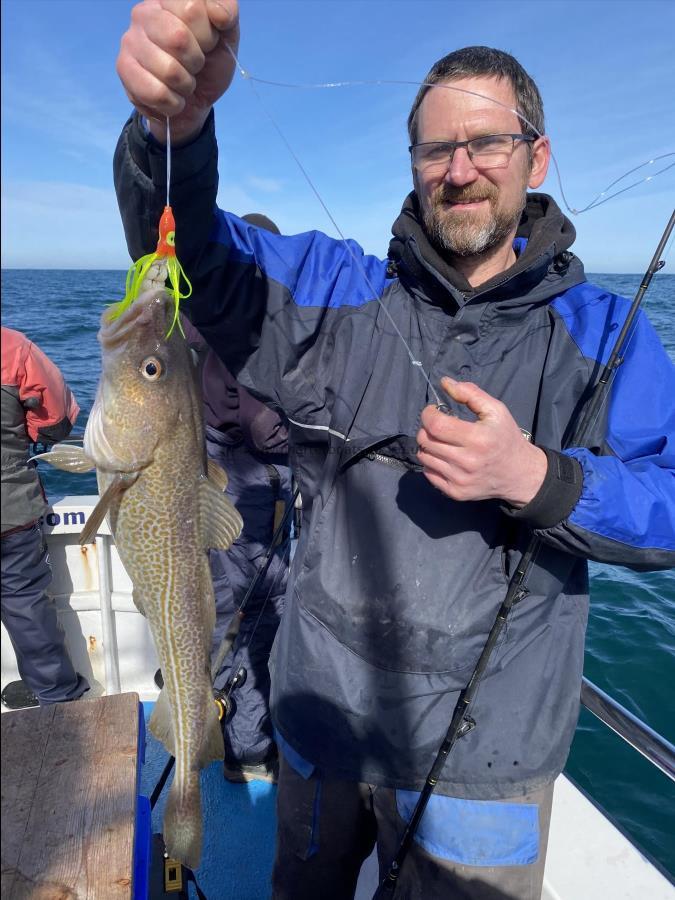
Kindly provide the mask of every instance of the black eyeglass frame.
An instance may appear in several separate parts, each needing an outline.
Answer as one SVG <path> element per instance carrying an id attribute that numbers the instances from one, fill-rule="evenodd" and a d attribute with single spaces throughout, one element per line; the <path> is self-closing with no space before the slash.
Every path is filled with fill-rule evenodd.
<path id="1" fill-rule="evenodd" d="M 483 135 L 469 140 L 461 141 L 433 141 L 420 143 L 408 146 L 412 158 L 413 150 L 419 147 L 438 145 L 447 146 L 450 150 L 447 164 L 450 165 L 454 156 L 456 150 L 460 148 L 465 148 L 470 159 L 473 163 L 473 154 L 469 145 L 475 142 L 484 140 L 488 138 L 501 137 L 508 137 L 512 139 L 510 158 L 513 154 L 516 141 L 523 141 L 527 143 L 534 143 L 537 139 L 537 137 L 520 133 L 514 134 L 501 133 L 495 134 Z"/>

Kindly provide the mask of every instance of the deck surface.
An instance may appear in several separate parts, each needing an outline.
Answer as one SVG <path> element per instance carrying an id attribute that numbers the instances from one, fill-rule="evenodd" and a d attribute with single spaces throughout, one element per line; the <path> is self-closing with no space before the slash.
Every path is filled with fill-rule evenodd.
<path id="1" fill-rule="evenodd" d="M 137 789 L 139 705 L 137 694 L 131 693 L 4 713 L 0 718 L 2 743 L 1 770 L 2 900 L 83 900 L 87 898 L 118 900 L 131 897 L 134 829 Z"/>
<path id="2" fill-rule="evenodd" d="M 204 829 L 204 840 L 201 866 L 194 872 L 200 887 L 209 900 L 269 900 L 271 892 L 271 875 L 275 846 L 276 817 L 275 812 L 276 786 L 258 781 L 242 784 L 232 784 L 224 779 L 222 762 L 214 762 L 201 772 L 202 806 Z M 150 797 L 169 758 L 162 745 L 146 729 L 146 756 L 141 778 L 141 794 Z M 161 833 L 163 826 L 163 818 L 166 801 L 173 778 L 172 773 L 152 813 L 153 833 Z M 147 701 L 144 705 L 147 721 L 155 704 Z M 190 898 L 196 898 L 196 892 L 190 887 Z"/>

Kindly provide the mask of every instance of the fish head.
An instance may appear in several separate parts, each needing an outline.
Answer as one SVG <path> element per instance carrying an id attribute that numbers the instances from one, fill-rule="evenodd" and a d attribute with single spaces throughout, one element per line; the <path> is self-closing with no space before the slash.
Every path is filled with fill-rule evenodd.
<path id="1" fill-rule="evenodd" d="M 201 417 L 201 406 L 198 411 L 197 372 L 192 352 L 180 330 L 175 328 L 169 335 L 174 314 L 174 303 L 164 290 L 155 286 L 141 294 L 115 318 L 108 309 L 103 315 L 98 337 L 102 353 L 102 370 L 95 402 L 88 420 L 84 440 L 84 450 L 100 470 L 111 472 L 139 472 L 151 463 L 157 446 L 170 437 L 182 419 Z"/>

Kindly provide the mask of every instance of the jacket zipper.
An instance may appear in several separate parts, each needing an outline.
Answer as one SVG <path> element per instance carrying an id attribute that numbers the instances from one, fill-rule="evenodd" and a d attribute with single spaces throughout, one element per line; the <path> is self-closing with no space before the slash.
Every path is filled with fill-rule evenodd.
<path id="1" fill-rule="evenodd" d="M 408 464 L 401 460 L 391 457 L 385 456 L 374 451 L 371 451 L 364 456 L 369 460 L 380 462 L 393 468 L 414 471 L 419 467 L 409 464 Z"/>

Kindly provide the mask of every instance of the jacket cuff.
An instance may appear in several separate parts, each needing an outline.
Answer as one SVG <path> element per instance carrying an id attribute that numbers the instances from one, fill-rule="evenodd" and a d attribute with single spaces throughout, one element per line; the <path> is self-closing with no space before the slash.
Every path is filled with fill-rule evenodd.
<path id="1" fill-rule="evenodd" d="M 68 417 L 64 417 L 60 422 L 49 426 L 38 428 L 37 434 L 40 441 L 47 443 L 58 443 L 68 437 L 72 429 L 72 423 Z"/>
<path id="2" fill-rule="evenodd" d="M 512 518 L 526 521 L 533 529 L 545 529 L 553 527 L 568 518 L 578 501 L 583 487 L 583 471 L 579 461 L 565 454 L 545 447 L 541 447 L 547 457 L 548 467 L 543 483 L 534 498 L 525 506 L 518 510 L 503 503 L 502 510 Z"/>
<path id="3" fill-rule="evenodd" d="M 171 161 L 171 181 L 173 186 L 190 179 L 208 165 L 213 155 L 215 143 L 215 118 L 213 108 L 199 134 L 187 144 L 172 146 Z M 129 151 L 135 163 L 152 181 L 158 187 L 166 187 L 166 148 L 156 140 L 150 132 L 142 116 L 137 111 L 131 117 L 128 135 Z"/>

